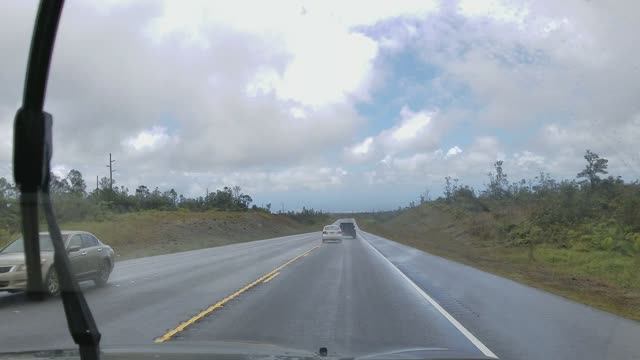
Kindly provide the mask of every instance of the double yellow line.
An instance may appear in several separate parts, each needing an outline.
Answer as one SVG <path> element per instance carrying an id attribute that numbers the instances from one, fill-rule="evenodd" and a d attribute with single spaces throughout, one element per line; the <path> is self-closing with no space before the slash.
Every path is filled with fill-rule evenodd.
<path id="1" fill-rule="evenodd" d="M 228 296 L 199 313 L 188 320 L 182 323 L 175 328 L 169 331 L 160 337 L 154 339 L 155 343 L 161 343 L 166 341 L 196 322 L 214 311 L 223 307 L 227 303 L 238 296 L 262 282 L 267 283 L 278 275 L 280 270 L 297 260 L 308 255 L 321 245 L 317 245 L 283 264 L 266 274 Z"/>

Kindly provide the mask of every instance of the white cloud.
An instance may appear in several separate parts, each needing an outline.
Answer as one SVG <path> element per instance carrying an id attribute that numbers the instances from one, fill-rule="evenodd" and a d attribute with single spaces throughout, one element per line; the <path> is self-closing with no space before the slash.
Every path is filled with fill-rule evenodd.
<path id="1" fill-rule="evenodd" d="M 439 136 L 444 132 L 448 124 L 443 119 L 439 117 L 437 112 L 428 110 L 414 111 L 407 106 L 403 106 L 400 112 L 400 118 L 395 125 L 382 131 L 375 139 L 374 144 L 380 148 L 385 154 L 394 154 L 404 152 L 431 150 L 435 149 L 440 140 Z"/>
<path id="2" fill-rule="evenodd" d="M 515 153 L 513 156 L 513 160 L 515 164 L 518 168 L 520 172 L 525 173 L 536 173 L 541 171 L 548 170 L 545 163 L 545 157 L 541 155 L 536 154 L 530 151 L 524 150 L 525 151 Z"/>
<path id="3" fill-rule="evenodd" d="M 403 107 L 401 113 L 404 118 L 401 124 L 392 131 L 392 138 L 400 142 L 413 139 L 420 134 L 420 133 L 431 121 L 431 115 L 424 112 L 412 113 L 407 107 Z"/>
<path id="4" fill-rule="evenodd" d="M 517 1 L 489 0 L 480 1 L 474 0 L 462 0 L 458 2 L 458 7 L 461 14 L 468 17 L 486 17 L 494 20 L 519 24 L 521 24 L 525 21 L 529 11 L 526 4 L 515 2 Z"/>
<path id="5" fill-rule="evenodd" d="M 332 167 L 315 164 L 311 165 L 294 167 L 273 171 L 245 171 L 239 172 L 229 175 L 223 175 L 217 179 L 220 187 L 224 184 L 238 184 L 248 190 L 257 192 L 266 191 L 292 191 L 304 189 L 309 190 L 316 190 L 339 187 L 349 172 L 340 167 Z"/>
<path id="6" fill-rule="evenodd" d="M 253 79 L 247 84 L 246 88 L 246 92 L 248 96 L 255 97 L 261 95 L 267 95 L 274 91 L 274 87 L 279 80 L 280 82 L 279 76 L 276 70 L 272 68 L 261 68 L 256 71 Z"/>
<path id="7" fill-rule="evenodd" d="M 351 2 L 347 4 L 335 1 L 322 2 L 288 1 L 267 4 L 250 1 L 221 2 L 215 1 L 191 1 L 187 2 L 165 1 L 160 8 L 160 14 L 151 21 L 146 29 L 147 34 L 158 43 L 178 34 L 188 45 L 207 49 L 211 47 L 208 30 L 216 26 L 223 26 L 238 31 L 265 38 L 272 46 L 277 47 L 287 56 L 287 66 L 270 69 L 266 68 L 257 74 L 246 89 L 250 93 L 274 91 L 280 99 L 291 100 L 310 106 L 318 106 L 345 101 L 348 96 L 367 98 L 367 89 L 371 81 L 373 62 L 378 52 L 378 43 L 354 30 L 360 26 L 371 25 L 383 20 L 403 16 L 420 17 L 439 8 L 437 1 L 409 1 L 389 3 L 381 2 Z"/>
<path id="8" fill-rule="evenodd" d="M 463 152 L 463 151 L 460 147 L 456 146 L 454 146 L 447 151 L 446 156 L 447 157 L 455 156 Z"/>
<path id="9" fill-rule="evenodd" d="M 51 172 L 57 176 L 61 178 L 65 178 L 70 170 L 67 166 L 63 165 L 57 165 L 53 167 L 52 166 Z"/>
<path id="10" fill-rule="evenodd" d="M 437 117 L 437 113 L 432 111 L 423 110 L 419 111 L 413 111 L 407 106 L 403 106 L 400 111 L 396 124 L 380 131 L 377 135 L 367 137 L 359 142 L 345 148 L 345 159 L 350 161 L 357 162 L 369 161 L 399 154 L 435 149 L 438 141 L 438 137 L 446 127 L 446 123 L 434 121 Z"/>
<path id="11" fill-rule="evenodd" d="M 153 149 L 165 145 L 171 139 L 167 133 L 167 129 L 163 127 L 155 126 L 148 130 L 144 130 L 140 132 L 134 137 L 128 139 L 124 142 L 133 149 L 138 151 L 148 149 Z"/>
<path id="12" fill-rule="evenodd" d="M 303 119 L 307 117 L 304 109 L 300 107 L 294 107 L 290 109 L 290 112 L 293 117 L 297 119 Z"/>
<path id="13" fill-rule="evenodd" d="M 360 143 L 355 145 L 350 149 L 351 153 L 355 154 L 356 155 L 364 155 L 368 154 L 371 149 L 372 144 L 373 142 L 373 138 L 368 136 L 365 140 Z"/>

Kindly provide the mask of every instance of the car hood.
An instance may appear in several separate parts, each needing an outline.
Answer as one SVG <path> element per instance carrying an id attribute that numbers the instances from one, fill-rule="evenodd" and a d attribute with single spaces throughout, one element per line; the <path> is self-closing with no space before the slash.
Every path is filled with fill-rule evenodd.
<path id="1" fill-rule="evenodd" d="M 25 254 L 21 252 L 19 253 L 9 253 L 5 254 L 0 252 L 0 266 L 5 265 L 12 265 L 23 264 L 25 261 Z M 42 251 L 41 254 L 41 259 L 53 259 L 54 253 L 50 251 Z"/>
<path id="2" fill-rule="evenodd" d="M 321 357 L 316 353 L 304 350 L 287 348 L 275 345 L 254 343 L 226 341 L 209 341 L 203 342 L 183 341 L 169 343 L 138 346 L 101 347 L 101 359 L 112 360 L 162 360 L 166 359 L 191 360 L 203 360 L 207 359 L 224 360 L 372 360 L 390 359 L 388 360 L 445 359 L 485 360 L 490 358 L 479 355 L 457 353 L 444 348 L 421 348 L 399 349 L 386 352 L 368 354 L 355 357 L 341 354 L 334 354 L 329 347 L 328 357 Z M 51 350 L 8 353 L 0 353 L 0 359 L 23 360 L 30 359 L 75 360 L 80 358 L 78 350 Z"/>

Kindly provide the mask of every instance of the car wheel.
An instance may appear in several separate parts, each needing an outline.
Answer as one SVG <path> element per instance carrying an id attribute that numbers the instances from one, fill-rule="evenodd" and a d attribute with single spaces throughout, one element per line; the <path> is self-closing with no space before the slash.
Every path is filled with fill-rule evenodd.
<path id="1" fill-rule="evenodd" d="M 45 283 L 47 293 L 51 296 L 57 296 L 60 292 L 60 283 L 59 278 L 57 272 L 54 267 L 55 266 L 52 266 L 47 275 Z"/>
<path id="2" fill-rule="evenodd" d="M 102 261 L 100 265 L 96 276 L 94 280 L 93 280 L 96 286 L 103 286 L 107 284 L 110 274 L 110 265 L 108 261 Z"/>

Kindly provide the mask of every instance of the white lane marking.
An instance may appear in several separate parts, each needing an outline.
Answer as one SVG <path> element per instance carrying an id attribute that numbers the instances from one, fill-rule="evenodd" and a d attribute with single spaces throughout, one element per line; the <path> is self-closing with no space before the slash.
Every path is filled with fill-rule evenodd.
<path id="1" fill-rule="evenodd" d="M 362 236 L 358 234 L 359 237 L 394 269 L 424 298 L 433 306 L 455 327 L 483 353 L 486 357 L 498 358 L 494 353 L 470 332 L 451 315 L 431 297 L 409 278 L 403 272 Z"/>

